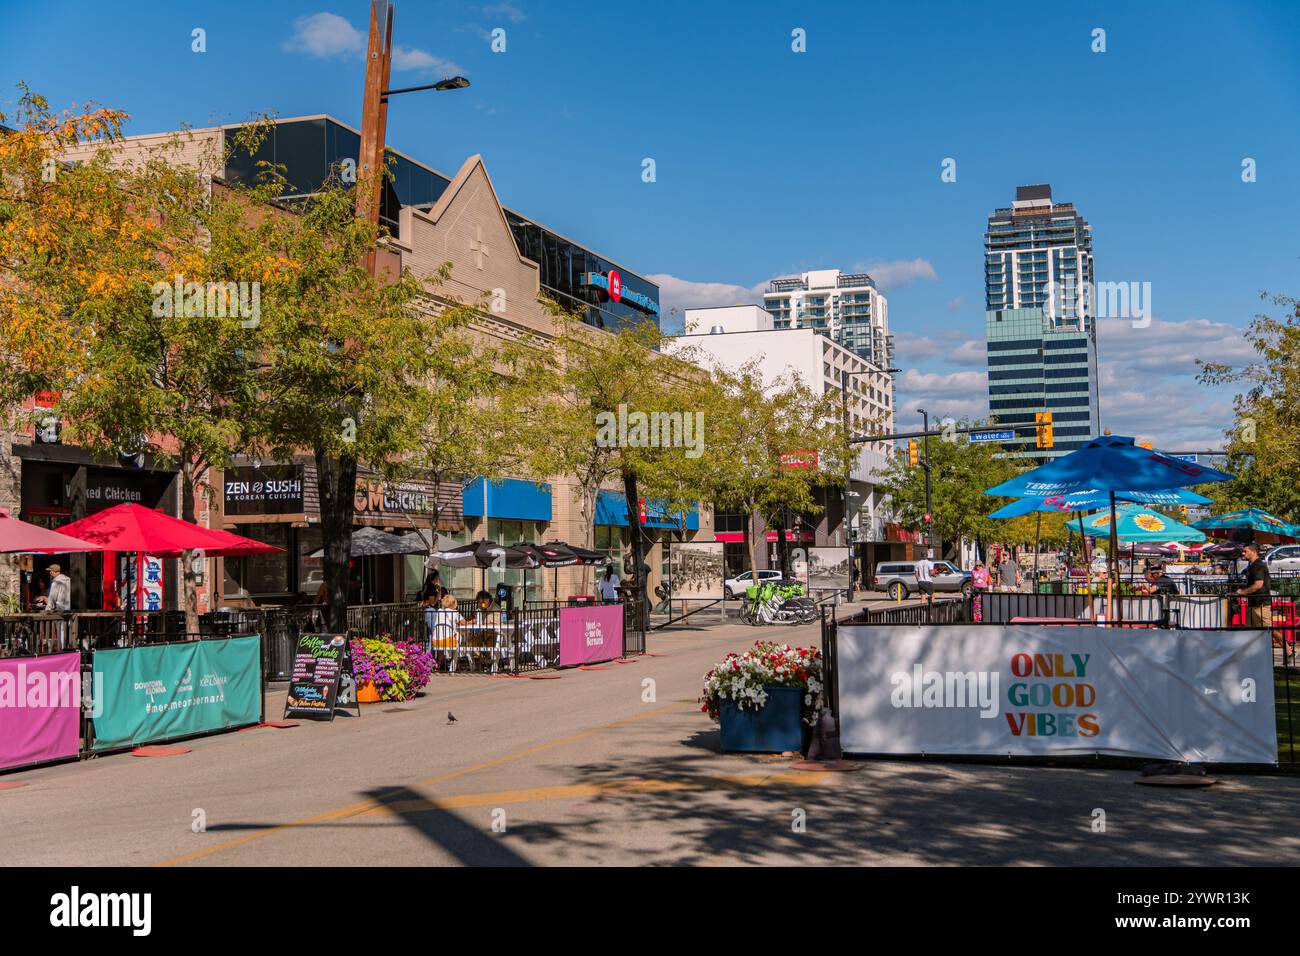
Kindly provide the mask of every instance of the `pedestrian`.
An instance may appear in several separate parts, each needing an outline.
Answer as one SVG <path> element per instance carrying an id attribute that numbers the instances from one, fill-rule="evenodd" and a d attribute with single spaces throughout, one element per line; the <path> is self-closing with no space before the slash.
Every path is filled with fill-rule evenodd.
<path id="1" fill-rule="evenodd" d="M 933 606 L 934 589 L 933 576 L 934 566 L 930 556 L 931 552 L 927 551 L 916 563 L 914 567 L 918 590 L 926 599 L 928 605 Z"/>
<path id="2" fill-rule="evenodd" d="M 998 584 L 1000 589 L 1015 591 L 1019 589 L 1023 581 L 1021 569 L 1010 551 L 1005 551 L 998 567 Z"/>
<path id="3" fill-rule="evenodd" d="M 1245 545 L 1243 552 L 1243 559 L 1248 562 L 1245 573 L 1246 586 L 1236 591 L 1236 595 L 1247 597 L 1248 603 L 1248 622 L 1251 627 L 1262 628 L 1271 628 L 1272 622 L 1271 591 L 1271 578 L 1269 569 L 1266 563 L 1260 556 L 1258 547 L 1254 543 Z"/>
<path id="4" fill-rule="evenodd" d="M 424 609 L 424 615 L 427 633 L 431 640 L 435 630 L 438 615 L 444 597 L 448 594 L 447 589 L 442 586 L 440 579 L 440 573 L 437 568 L 430 568 L 423 582 L 419 596 L 420 602 Z"/>
<path id="5" fill-rule="evenodd" d="M 71 610 L 70 578 L 62 572 L 61 566 L 57 563 L 49 565 L 47 570 L 50 577 L 50 586 L 46 604 L 46 610 L 52 612 L 63 612 Z"/>
<path id="6" fill-rule="evenodd" d="M 615 571 L 613 563 L 607 564 L 604 574 L 598 581 L 599 592 L 602 604 L 612 604 L 618 602 L 618 588 L 621 582 Z"/>
<path id="7" fill-rule="evenodd" d="M 990 573 L 982 561 L 977 560 L 972 573 L 972 586 L 975 591 L 985 591 L 990 589 L 992 585 L 992 579 Z"/>

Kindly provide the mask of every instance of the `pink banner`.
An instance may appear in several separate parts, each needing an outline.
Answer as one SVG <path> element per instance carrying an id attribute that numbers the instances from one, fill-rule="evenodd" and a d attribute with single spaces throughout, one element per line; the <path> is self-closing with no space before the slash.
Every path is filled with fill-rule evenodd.
<path id="1" fill-rule="evenodd" d="M 77 652 L 37 657 L 0 659 L 0 769 L 77 756 L 80 746 L 80 693 L 81 687 L 80 656 Z"/>
<path id="2" fill-rule="evenodd" d="M 560 666 L 570 666 L 610 660 L 623 656 L 623 605 L 593 605 L 583 607 L 563 608 L 559 610 Z"/>

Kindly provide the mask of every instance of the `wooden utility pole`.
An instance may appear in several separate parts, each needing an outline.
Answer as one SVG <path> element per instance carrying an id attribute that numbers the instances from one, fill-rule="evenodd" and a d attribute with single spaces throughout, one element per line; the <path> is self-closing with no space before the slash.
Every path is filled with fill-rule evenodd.
<path id="1" fill-rule="evenodd" d="M 389 87 L 393 25 L 395 5 L 387 0 L 372 0 L 363 101 L 360 150 L 358 160 L 358 187 L 356 191 L 356 215 L 377 224 L 382 197 L 387 105 L 384 93 Z M 376 256 L 372 253 L 368 259 L 373 270 Z"/>

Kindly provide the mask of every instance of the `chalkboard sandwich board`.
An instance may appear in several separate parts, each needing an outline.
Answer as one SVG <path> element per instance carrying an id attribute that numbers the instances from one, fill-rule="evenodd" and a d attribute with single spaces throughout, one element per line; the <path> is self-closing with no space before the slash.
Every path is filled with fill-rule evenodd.
<path id="1" fill-rule="evenodd" d="M 355 678 L 349 644 L 344 635 L 317 634 L 303 634 L 299 638 L 295 653 L 286 700 L 285 716 L 319 720 L 333 720 L 336 708 L 356 706 L 359 715 L 360 708 L 356 698 Z"/>

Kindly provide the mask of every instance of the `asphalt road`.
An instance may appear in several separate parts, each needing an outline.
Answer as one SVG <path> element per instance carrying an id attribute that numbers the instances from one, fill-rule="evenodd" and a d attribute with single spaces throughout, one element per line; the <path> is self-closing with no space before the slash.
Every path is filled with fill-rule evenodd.
<path id="1" fill-rule="evenodd" d="M 0 790 L 4 864 L 81 865 L 487 864 L 491 865 L 640 864 L 1236 864 L 1300 862 L 1300 839 L 1292 822 L 1300 809 L 1300 778 L 1234 775 L 1209 790 L 1135 787 L 1135 772 L 872 760 L 850 774 L 799 772 L 789 759 L 721 755 L 716 726 L 698 711 L 701 675 L 715 660 L 761 635 L 814 644 L 818 629 L 715 626 L 650 636 L 652 656 L 541 680 L 461 675 L 436 677 L 425 695 L 412 703 L 367 705 L 360 717 L 238 732 L 191 741 L 192 753 L 163 759 L 120 755 L 1 777 L 24 788 Z M 267 713 L 279 716 L 283 692 L 271 694 Z M 1097 808 L 1105 810 L 1106 832 L 1092 829 Z"/>

